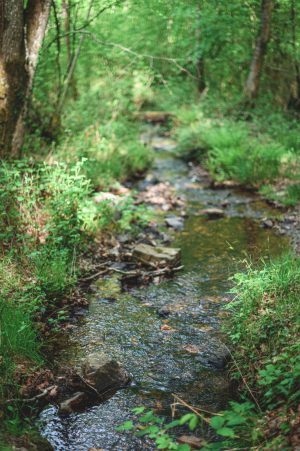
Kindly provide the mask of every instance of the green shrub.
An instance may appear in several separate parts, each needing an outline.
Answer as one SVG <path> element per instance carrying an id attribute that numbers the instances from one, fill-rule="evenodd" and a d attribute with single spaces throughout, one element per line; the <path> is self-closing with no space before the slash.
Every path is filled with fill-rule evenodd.
<path id="1" fill-rule="evenodd" d="M 16 266 L 10 258 L 5 258 L 0 263 L 0 369 L 0 376 L 1 380 L 0 389 L 0 400 L 6 394 L 12 390 L 15 384 L 13 374 L 16 362 L 23 363 L 24 359 L 37 363 L 41 363 L 41 358 L 39 352 L 39 345 L 37 339 L 37 334 L 33 324 L 33 316 L 41 300 L 39 293 L 34 291 L 28 292 L 27 288 L 24 284 L 24 279 L 19 273 Z"/>

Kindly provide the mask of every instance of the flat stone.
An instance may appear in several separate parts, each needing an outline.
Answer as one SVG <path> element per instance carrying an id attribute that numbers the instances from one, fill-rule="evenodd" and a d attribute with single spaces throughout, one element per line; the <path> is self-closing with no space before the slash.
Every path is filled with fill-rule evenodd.
<path id="1" fill-rule="evenodd" d="M 219 208 L 208 208 L 200 211 L 200 214 L 203 215 L 207 216 L 210 219 L 215 219 L 223 217 L 225 214 L 224 210 Z"/>
<path id="2" fill-rule="evenodd" d="M 130 380 L 130 376 L 120 364 L 120 363 L 110 358 L 109 356 L 102 352 L 99 352 L 88 355 L 83 362 L 81 368 L 83 377 L 91 386 L 95 388 L 99 395 L 106 393 L 108 391 L 115 391 L 127 385 Z"/>
<path id="3" fill-rule="evenodd" d="M 166 217 L 165 222 L 167 226 L 179 231 L 183 230 L 184 226 L 184 222 L 183 218 L 176 216 L 169 216 L 171 217 Z"/>
<path id="4" fill-rule="evenodd" d="M 167 265 L 172 266 L 176 266 L 180 261 L 181 256 L 181 252 L 179 248 L 160 247 L 156 247 L 149 245 L 140 243 L 133 250 L 133 258 L 139 262 L 151 266 L 163 266 Z"/>
<path id="5" fill-rule="evenodd" d="M 156 150 L 168 151 L 170 152 L 176 149 L 177 145 L 177 142 L 170 138 L 158 136 L 154 137 L 153 137 L 150 143 L 152 148 Z"/>

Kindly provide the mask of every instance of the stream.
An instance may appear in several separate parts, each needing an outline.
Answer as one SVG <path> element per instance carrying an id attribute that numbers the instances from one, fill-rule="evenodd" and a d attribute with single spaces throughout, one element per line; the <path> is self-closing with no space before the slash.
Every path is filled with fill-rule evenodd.
<path id="1" fill-rule="evenodd" d="M 191 167 L 174 156 L 175 143 L 161 136 L 148 134 L 147 140 L 156 150 L 156 160 L 148 179 L 157 182 L 170 183 L 178 195 L 185 197 L 187 214 L 182 231 L 169 231 L 172 238 L 171 246 L 181 248 L 183 269 L 171 279 L 142 288 L 136 287 L 123 291 L 118 274 L 103 278 L 96 282 L 89 308 L 79 325 L 71 334 L 68 346 L 58 355 L 61 365 L 78 365 L 83 356 L 100 350 L 118 360 L 131 373 L 133 381 L 127 388 L 119 391 L 106 402 L 88 409 L 83 412 L 60 416 L 55 406 L 48 407 L 40 414 L 39 425 L 42 434 L 50 443 L 56 451 L 88 451 L 91 447 L 105 451 L 116 450 L 136 451 L 153 448 L 153 444 L 130 433 L 117 433 L 116 427 L 132 416 L 131 409 L 143 405 L 155 408 L 158 414 L 169 416 L 173 392 L 189 403 L 214 412 L 226 407 L 229 400 L 235 399 L 236 393 L 227 376 L 224 366 L 226 350 L 221 342 L 220 324 L 227 314 L 225 307 L 230 299 L 231 275 L 244 268 L 246 258 L 256 262 L 260 259 L 278 256 L 289 247 L 288 240 L 261 226 L 262 218 L 275 216 L 279 213 L 260 200 L 257 196 L 231 188 L 215 189 L 209 188 L 206 174 L 191 175 Z M 200 214 L 201 208 L 224 206 L 225 218 L 209 220 Z M 162 324 L 168 324 L 171 330 L 161 330 Z M 139 183 L 140 189 L 145 186 L 147 180 Z M 172 213 L 180 216 L 180 210 Z"/>

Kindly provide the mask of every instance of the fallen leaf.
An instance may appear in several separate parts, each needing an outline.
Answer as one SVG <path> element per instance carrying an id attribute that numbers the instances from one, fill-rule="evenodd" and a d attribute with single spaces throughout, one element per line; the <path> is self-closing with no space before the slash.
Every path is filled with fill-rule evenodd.
<path id="1" fill-rule="evenodd" d="M 183 349 L 186 351 L 192 354 L 197 354 L 202 351 L 201 350 L 198 346 L 190 344 L 191 345 L 187 344 L 189 345 L 185 345 L 184 344 Z"/>
<path id="2" fill-rule="evenodd" d="M 190 446 L 194 449 L 201 449 L 202 445 L 203 445 L 203 441 L 199 438 L 195 436 L 188 436 L 184 435 L 177 438 L 178 443 L 182 444 L 186 444 Z"/>
<path id="3" fill-rule="evenodd" d="M 166 324 L 165 324 L 161 326 L 160 330 L 165 331 L 173 331 L 176 329 L 174 329 L 170 326 Z"/>

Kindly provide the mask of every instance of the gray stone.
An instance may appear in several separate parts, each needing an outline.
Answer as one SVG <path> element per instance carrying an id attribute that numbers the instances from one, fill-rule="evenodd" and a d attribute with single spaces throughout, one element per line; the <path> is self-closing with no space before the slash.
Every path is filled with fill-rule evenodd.
<path id="1" fill-rule="evenodd" d="M 82 376 L 86 382 L 90 385 L 97 391 L 99 395 L 103 395 L 107 392 L 119 389 L 127 385 L 130 380 L 129 374 L 126 371 L 120 364 L 120 363 L 112 359 L 103 352 L 98 352 L 89 355 L 85 358 L 81 366 L 82 372 Z"/>
<path id="2" fill-rule="evenodd" d="M 184 222 L 183 218 L 176 216 L 169 216 L 171 217 L 166 217 L 165 222 L 167 225 L 168 226 L 174 229 L 179 231 L 183 230 L 184 226 Z"/>
<path id="3" fill-rule="evenodd" d="M 154 267 L 161 266 L 175 266 L 180 263 L 181 253 L 180 248 L 156 247 L 145 244 L 138 244 L 133 250 L 133 256 L 135 260 L 142 263 Z"/>
<path id="4" fill-rule="evenodd" d="M 204 345 L 199 355 L 199 359 L 206 365 L 212 366 L 217 369 L 223 369 L 226 365 L 230 358 L 230 352 L 227 346 L 218 339 L 209 335 L 208 334 L 206 345 Z"/>
<path id="5" fill-rule="evenodd" d="M 272 228 L 273 226 L 274 225 L 272 220 L 270 219 L 263 219 L 262 222 L 262 226 L 265 228 Z"/>
<path id="6" fill-rule="evenodd" d="M 203 215 L 207 216 L 210 219 L 215 219 L 223 217 L 225 214 L 224 210 L 219 208 L 208 208 L 200 211 L 200 214 Z"/>

